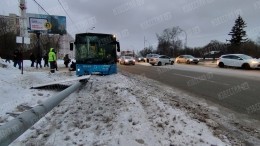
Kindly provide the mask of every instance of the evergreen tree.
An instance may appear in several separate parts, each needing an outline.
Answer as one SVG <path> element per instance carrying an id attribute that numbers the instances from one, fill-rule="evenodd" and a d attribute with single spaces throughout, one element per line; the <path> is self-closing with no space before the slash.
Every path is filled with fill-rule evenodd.
<path id="1" fill-rule="evenodd" d="M 235 44 L 240 44 L 247 41 L 249 39 L 245 38 L 246 36 L 246 31 L 243 29 L 246 27 L 246 23 L 245 22 L 240 15 L 239 15 L 235 22 L 235 24 L 232 28 L 231 32 L 228 34 L 231 35 L 231 40 L 228 41 L 232 44 L 230 45 Z"/>
<path id="2" fill-rule="evenodd" d="M 232 53 L 236 52 L 240 52 L 242 51 L 243 53 L 243 50 L 240 50 L 240 44 L 247 42 L 248 38 L 247 40 L 246 35 L 247 37 L 246 32 L 244 29 L 246 27 L 246 23 L 245 22 L 240 15 L 239 15 L 235 22 L 235 25 L 233 26 L 231 31 L 228 35 L 232 36 L 231 37 L 230 41 L 229 39 L 228 41 L 229 41 L 231 46 L 229 47 L 231 48 L 229 48 Z"/>

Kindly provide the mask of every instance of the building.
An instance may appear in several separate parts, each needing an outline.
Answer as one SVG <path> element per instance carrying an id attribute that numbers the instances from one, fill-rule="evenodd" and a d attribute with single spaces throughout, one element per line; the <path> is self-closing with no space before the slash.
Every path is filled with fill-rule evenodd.
<path id="1" fill-rule="evenodd" d="M 10 13 L 9 16 L 0 15 L 0 21 L 1 31 L 0 33 L 2 34 L 6 32 L 13 32 L 18 35 L 20 34 L 20 30 L 19 23 L 20 25 L 19 17 L 18 15 Z"/>
<path id="2" fill-rule="evenodd" d="M 73 37 L 69 34 L 65 34 L 60 36 L 59 44 L 60 48 L 58 53 L 58 57 L 61 59 L 63 59 L 63 57 L 67 54 L 69 54 L 70 59 L 71 58 L 75 58 L 74 50 L 72 51 L 70 51 L 70 42 L 74 42 L 74 41 Z"/>

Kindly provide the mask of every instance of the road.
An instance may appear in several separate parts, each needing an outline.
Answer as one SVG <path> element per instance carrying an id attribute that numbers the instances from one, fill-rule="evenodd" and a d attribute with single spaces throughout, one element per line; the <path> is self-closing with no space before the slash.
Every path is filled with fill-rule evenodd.
<path id="1" fill-rule="evenodd" d="M 120 71 L 125 71 L 134 74 L 142 75 L 146 77 L 151 79 L 156 80 L 162 83 L 181 90 L 193 95 L 200 97 L 220 105 L 254 119 L 260 120 L 260 70 L 253 70 L 227 69 L 223 69 L 215 67 L 209 67 L 197 65 L 182 65 L 178 64 L 166 66 L 150 66 L 143 63 L 143 65 L 137 64 L 134 66 L 130 66 L 118 65 Z"/>

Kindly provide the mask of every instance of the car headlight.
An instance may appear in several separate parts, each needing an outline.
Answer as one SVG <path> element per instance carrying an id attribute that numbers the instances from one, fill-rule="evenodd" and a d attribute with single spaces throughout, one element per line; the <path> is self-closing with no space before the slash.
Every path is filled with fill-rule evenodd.
<path id="1" fill-rule="evenodd" d="M 126 59 L 125 62 L 128 62 L 130 60 Z"/>
<path id="2" fill-rule="evenodd" d="M 256 61 L 253 61 L 250 63 L 255 64 L 260 63 Z"/>

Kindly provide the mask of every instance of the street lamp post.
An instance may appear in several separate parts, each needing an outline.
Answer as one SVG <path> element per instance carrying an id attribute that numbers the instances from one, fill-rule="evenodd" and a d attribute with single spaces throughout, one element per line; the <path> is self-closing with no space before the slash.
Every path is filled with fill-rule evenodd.
<path id="1" fill-rule="evenodd" d="M 186 49 L 187 45 L 187 34 L 185 30 L 181 29 L 179 30 L 185 33 L 185 45 L 184 43 L 185 55 L 187 52 L 186 53 L 187 49 L 187 47 Z"/>
<path id="2" fill-rule="evenodd" d="M 146 41 L 148 44 L 148 48 L 151 47 L 151 43 L 146 39 L 145 40 L 145 35 L 144 38 L 144 49 L 146 45 Z"/>

